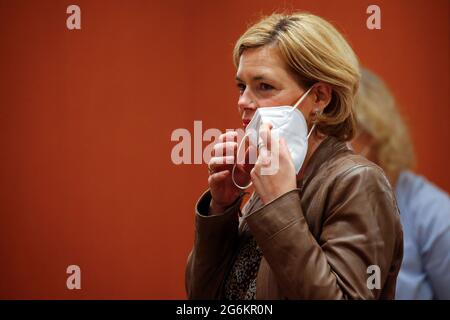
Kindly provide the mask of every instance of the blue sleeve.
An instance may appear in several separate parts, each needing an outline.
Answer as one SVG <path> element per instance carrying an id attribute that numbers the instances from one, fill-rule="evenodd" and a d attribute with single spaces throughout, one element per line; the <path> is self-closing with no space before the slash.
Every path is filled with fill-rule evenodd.
<path id="1" fill-rule="evenodd" d="M 432 186 L 428 185 L 426 189 L 421 191 L 424 193 L 416 196 L 427 200 L 422 202 L 416 213 L 420 212 L 420 216 L 416 216 L 415 222 L 423 268 L 432 287 L 435 299 L 450 299 L 450 199 L 447 194 Z"/>

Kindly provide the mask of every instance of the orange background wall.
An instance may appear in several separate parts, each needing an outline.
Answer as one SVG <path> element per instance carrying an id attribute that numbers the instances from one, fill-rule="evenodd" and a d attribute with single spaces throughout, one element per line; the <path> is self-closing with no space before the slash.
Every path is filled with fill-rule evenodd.
<path id="1" fill-rule="evenodd" d="M 193 120 L 203 120 L 203 128 L 241 128 L 236 106 L 237 98 L 231 54 L 234 42 L 250 22 L 277 9 L 300 9 L 310 11 L 331 21 L 346 35 L 363 63 L 383 77 L 396 95 L 410 126 L 418 157 L 417 171 L 450 192 L 449 155 L 449 1 L 375 1 L 381 7 L 382 29 L 374 32 L 366 28 L 366 9 L 372 1 L 270 1 L 266 0 L 188 1 L 2 1 L 0 8 L 0 298 L 137 298 L 184 299 L 184 265 L 193 240 L 193 204 L 207 186 L 207 171 L 205 165 L 173 165 L 170 155 L 175 142 L 170 139 L 173 129 L 186 128 L 193 132 Z M 66 7 L 74 2 L 81 7 L 82 31 L 69 31 L 66 27 Z M 66 289 L 66 267 L 71 264 L 80 265 L 82 272 L 80 291 Z"/>

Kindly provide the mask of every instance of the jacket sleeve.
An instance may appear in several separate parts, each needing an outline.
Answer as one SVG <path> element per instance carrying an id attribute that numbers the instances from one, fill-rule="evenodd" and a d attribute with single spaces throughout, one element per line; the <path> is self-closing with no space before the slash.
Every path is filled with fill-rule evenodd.
<path id="1" fill-rule="evenodd" d="M 368 271 L 368 267 L 374 265 L 379 267 L 380 272 L 379 287 L 383 284 L 388 277 L 396 276 L 399 265 L 392 269 L 391 265 L 395 255 L 402 257 L 402 234 L 396 202 L 389 184 L 379 168 L 367 166 L 359 166 L 348 170 L 336 178 L 335 182 L 330 188 L 328 196 L 329 201 L 323 214 L 322 231 L 317 239 L 311 234 L 301 206 L 299 189 L 295 189 L 283 195 L 247 216 L 246 220 L 251 231 L 261 249 L 266 260 L 274 273 L 281 291 L 289 299 L 372 299 L 382 297 L 382 290 L 369 288 L 370 277 L 372 273 Z"/>
<path id="2" fill-rule="evenodd" d="M 211 195 L 208 189 L 200 198 L 196 205 L 195 214 L 195 235 L 193 248 L 189 255 L 185 273 L 185 283 L 187 295 L 189 299 L 218 299 L 221 295 L 221 286 L 229 266 L 232 261 L 233 256 L 238 240 L 238 230 L 239 218 L 238 214 L 242 201 L 243 195 L 238 198 L 222 215 L 208 215 L 208 210 L 211 199 Z"/>

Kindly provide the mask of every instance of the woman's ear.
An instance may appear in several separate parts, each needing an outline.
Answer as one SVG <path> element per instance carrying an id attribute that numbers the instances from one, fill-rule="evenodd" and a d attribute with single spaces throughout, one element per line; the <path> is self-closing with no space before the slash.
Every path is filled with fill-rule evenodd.
<path id="1" fill-rule="evenodd" d="M 322 113 L 325 108 L 327 107 L 330 102 L 332 98 L 332 86 L 329 84 L 323 82 L 319 82 L 314 85 L 312 92 L 313 102 L 313 106 L 312 111 L 315 115 L 318 112 Z"/>

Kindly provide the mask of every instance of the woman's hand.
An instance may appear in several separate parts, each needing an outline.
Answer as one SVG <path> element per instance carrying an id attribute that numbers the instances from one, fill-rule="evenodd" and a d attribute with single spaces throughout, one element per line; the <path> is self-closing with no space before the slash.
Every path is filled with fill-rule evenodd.
<path id="1" fill-rule="evenodd" d="M 218 141 L 213 150 L 213 155 L 208 165 L 211 173 L 208 179 L 208 182 L 212 198 L 209 213 L 212 214 L 219 214 L 224 212 L 228 206 L 232 204 L 238 197 L 242 191 L 234 185 L 231 177 L 231 173 L 234 163 L 236 163 L 237 143 L 237 139 L 238 135 L 236 131 L 229 131 L 220 135 Z M 248 164 L 248 156 L 251 149 L 247 149 L 246 154 L 246 164 L 237 164 L 235 171 L 235 179 L 238 184 L 243 185 L 247 184 L 250 180 L 250 173 L 252 165 Z"/>
<path id="2" fill-rule="evenodd" d="M 259 147 L 259 154 L 254 167 L 251 171 L 251 178 L 256 192 L 259 196 L 264 204 L 266 204 L 285 193 L 297 188 L 295 167 L 291 158 L 290 153 L 283 139 L 278 140 L 278 137 L 272 137 L 271 124 L 262 124 L 259 133 L 261 144 Z"/>

